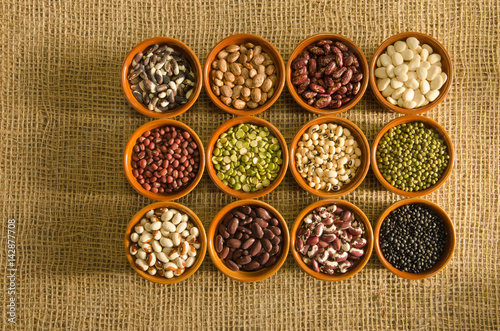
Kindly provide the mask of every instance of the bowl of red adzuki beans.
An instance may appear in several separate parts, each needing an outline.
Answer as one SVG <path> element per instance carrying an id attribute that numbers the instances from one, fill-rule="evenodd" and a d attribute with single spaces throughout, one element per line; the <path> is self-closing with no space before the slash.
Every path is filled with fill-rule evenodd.
<path id="1" fill-rule="evenodd" d="M 366 90 L 368 83 L 368 63 L 361 49 L 351 40 L 341 35 L 332 33 L 320 33 L 307 38 L 296 47 L 290 56 L 286 68 L 286 81 L 289 92 L 297 103 L 303 108 L 314 113 L 324 115 L 331 115 L 343 112 L 353 107 L 362 97 Z"/>
<path id="2" fill-rule="evenodd" d="M 135 190 L 146 197 L 154 200 L 163 201 L 175 200 L 189 193 L 198 183 L 202 176 L 205 164 L 203 145 L 199 137 L 189 126 L 175 120 L 163 119 L 146 123 L 135 131 L 130 138 L 125 147 L 123 160 L 126 177 Z"/>

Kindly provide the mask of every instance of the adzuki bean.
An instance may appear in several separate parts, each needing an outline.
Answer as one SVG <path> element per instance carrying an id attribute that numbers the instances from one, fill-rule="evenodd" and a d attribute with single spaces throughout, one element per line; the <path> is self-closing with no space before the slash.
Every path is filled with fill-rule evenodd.
<path id="1" fill-rule="evenodd" d="M 228 213 L 218 227 L 218 233 L 215 238 L 215 249 L 221 259 L 225 261 L 227 267 L 235 271 L 241 270 L 250 271 L 256 271 L 275 264 L 282 251 L 282 230 L 277 219 L 267 210 L 261 207 L 249 206 L 241 206 Z M 270 233 L 273 237 L 274 243 L 265 237 L 265 233 Z"/>
<path id="2" fill-rule="evenodd" d="M 199 170 L 199 166 L 200 158 L 198 146 L 192 137 L 189 132 L 183 130 L 172 126 L 166 126 L 144 132 L 137 140 L 136 144 L 133 148 L 132 165 L 133 170 L 132 174 L 143 188 L 154 193 L 171 193 L 179 191 L 192 182 Z"/>
<path id="3" fill-rule="evenodd" d="M 336 109 L 346 104 L 359 93 L 362 81 L 364 77 L 360 70 L 359 58 L 344 44 L 338 41 L 326 40 L 321 40 L 308 46 L 291 64 L 292 70 L 292 84 L 296 86 L 297 92 L 308 104 L 321 109 Z"/>

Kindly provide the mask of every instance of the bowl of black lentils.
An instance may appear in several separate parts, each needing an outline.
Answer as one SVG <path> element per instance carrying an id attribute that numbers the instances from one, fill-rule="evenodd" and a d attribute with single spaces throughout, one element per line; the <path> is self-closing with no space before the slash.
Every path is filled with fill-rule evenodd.
<path id="1" fill-rule="evenodd" d="M 447 132 L 436 122 L 426 117 L 415 115 L 408 115 L 397 118 L 384 126 L 373 141 L 371 153 L 371 166 L 377 178 L 386 188 L 395 193 L 412 198 L 424 196 L 433 192 L 443 185 L 451 173 L 454 160 L 454 152 L 451 140 Z"/>
<path id="2" fill-rule="evenodd" d="M 408 279 L 424 279 L 435 275 L 445 268 L 451 259 L 455 248 L 455 231 L 452 221 L 444 210 L 434 203 L 420 198 L 413 198 L 400 201 L 392 205 L 383 212 L 379 218 L 374 230 L 374 248 L 379 259 L 385 267 L 398 276 Z"/>

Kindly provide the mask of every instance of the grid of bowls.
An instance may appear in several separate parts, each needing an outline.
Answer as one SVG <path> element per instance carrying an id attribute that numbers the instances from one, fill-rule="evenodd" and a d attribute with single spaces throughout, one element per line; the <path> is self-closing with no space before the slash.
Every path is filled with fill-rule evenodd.
<path id="1" fill-rule="evenodd" d="M 294 49 L 285 67 L 279 51 L 270 43 L 261 37 L 250 34 L 239 34 L 228 37 L 216 44 L 207 57 L 203 70 L 194 52 L 182 42 L 172 38 L 160 37 L 148 39 L 135 46 L 126 57 L 121 72 L 121 84 L 125 97 L 131 106 L 144 115 L 155 118 L 166 118 L 176 116 L 183 113 L 193 106 L 199 95 L 203 81 L 207 95 L 217 107 L 231 114 L 239 116 L 224 123 L 216 130 L 206 147 L 206 156 L 201 140 L 193 130 L 181 122 L 166 119 L 149 122 L 137 129 L 132 135 L 126 145 L 123 156 L 123 164 L 126 176 L 133 188 L 139 193 L 150 199 L 162 201 L 145 207 L 132 218 L 125 234 L 126 255 L 133 269 L 146 279 L 157 283 L 170 284 L 184 280 L 194 273 L 201 264 L 207 247 L 212 260 L 219 270 L 229 277 L 244 282 L 251 282 L 266 279 L 278 271 L 286 259 L 289 247 L 299 267 L 313 277 L 327 281 L 345 280 L 361 270 L 369 259 L 374 245 L 380 260 L 390 271 L 403 278 L 420 279 L 432 276 L 442 270 L 451 259 L 455 242 L 455 236 L 453 224 L 448 216 L 439 206 L 422 199 L 409 199 L 398 202 L 382 213 L 374 231 L 364 213 L 356 206 L 346 201 L 336 199 L 322 200 L 305 207 L 297 217 L 289 235 L 286 221 L 276 209 L 264 202 L 252 199 L 263 196 L 276 188 L 284 177 L 289 161 L 292 174 L 300 186 L 310 193 L 323 198 L 335 198 L 348 194 L 357 188 L 365 178 L 371 163 L 372 168 L 377 178 L 387 189 L 400 195 L 414 197 L 426 195 L 436 190 L 444 183 L 451 173 L 454 155 L 451 140 L 445 130 L 437 123 L 425 117 L 412 115 L 401 117 L 387 124 L 379 133 L 373 142 L 371 149 L 363 132 L 351 121 L 335 116 L 355 106 L 363 96 L 369 83 L 376 99 L 384 108 L 406 114 L 419 114 L 434 108 L 444 100 L 451 86 L 453 74 L 453 67 L 449 54 L 437 40 L 422 33 L 408 32 L 396 35 L 383 42 L 374 54 L 369 66 L 361 49 L 351 40 L 341 35 L 330 33 L 320 33 L 305 39 Z M 170 279 L 154 276 L 137 269 L 128 250 L 132 228 L 149 209 L 169 206 L 186 213 L 200 229 L 202 247 L 195 265 L 181 276 Z M 439 181 L 428 189 L 418 192 L 405 192 L 390 185 L 381 175 L 375 158 L 378 142 L 386 131 L 398 124 L 419 121 L 436 130 L 445 141 L 450 155 L 449 164 Z M 329 275 L 317 273 L 304 264 L 295 248 L 297 230 L 306 214 L 316 207 L 335 204 L 351 209 L 365 226 L 367 243 L 365 255 L 347 274 Z M 448 76 L 448 81 L 441 87 L 439 97 L 428 105 L 414 110 L 402 109 L 389 103 L 377 89 L 374 73 L 377 59 L 388 46 L 399 40 L 405 40 L 409 37 L 415 37 L 422 43 L 427 43 L 442 57 L 442 69 Z M 325 39 L 343 42 L 360 60 L 359 71 L 364 75 L 359 93 L 348 103 L 337 109 L 328 110 L 315 108 L 307 104 L 298 94 L 291 82 L 291 64 L 310 44 Z M 401 272 L 389 264 L 380 253 L 379 234 L 381 224 L 387 215 L 398 206 L 411 203 L 423 204 L 430 207 L 444 220 L 449 238 L 445 255 L 431 270 L 421 274 L 410 274 Z M 241 123 L 249 123 L 267 127 L 278 140 L 282 151 L 283 163 L 277 177 L 268 187 L 252 193 L 234 190 L 223 184 L 211 162 L 213 149 L 220 134 Z M 200 166 L 196 177 L 186 188 L 174 194 L 156 194 L 144 189 L 132 174 L 131 159 L 135 142 L 146 130 L 171 125 L 189 132 L 198 145 L 200 152 Z M 284 243 L 282 254 L 274 266 L 254 272 L 233 271 L 225 266 L 214 249 L 214 241 L 218 225 L 226 214 L 233 209 L 245 205 L 261 206 L 273 212 L 283 229 Z M 220 51 L 229 45 L 249 42 L 262 46 L 272 59 L 276 68 L 277 82 L 274 95 L 262 105 L 254 109 L 238 110 L 223 103 L 212 91 L 209 76 L 212 62 Z M 297 171 L 294 155 L 302 135 L 311 125 L 333 122 L 349 129 L 362 150 L 361 163 L 353 180 L 339 191 L 329 192 L 312 189 Z M 133 95 L 127 78 L 134 56 L 154 44 L 168 44 L 186 57 L 193 69 L 196 80 L 192 95 L 186 104 L 165 113 L 151 111 L 137 101 Z M 196 187 L 203 174 L 205 162 L 209 175 L 218 188 L 227 194 L 241 199 L 225 207 L 214 217 L 206 238 L 203 224 L 189 208 L 180 204 L 166 201 L 177 199 L 187 194 Z M 270 108 L 279 97 L 285 82 L 292 97 L 301 107 L 315 114 L 330 115 L 316 118 L 303 125 L 297 132 L 288 149 L 285 140 L 279 130 L 270 123 L 257 117 L 249 116 L 258 114 Z"/>

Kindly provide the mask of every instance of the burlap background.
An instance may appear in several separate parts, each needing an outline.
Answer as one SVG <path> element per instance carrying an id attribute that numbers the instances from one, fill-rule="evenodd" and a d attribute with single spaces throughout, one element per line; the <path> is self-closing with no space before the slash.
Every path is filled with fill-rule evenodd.
<path id="1" fill-rule="evenodd" d="M 500 140 L 499 89 L 500 72 L 499 7 L 498 1 L 435 1 L 416 3 L 408 1 L 224 1 L 189 0 L 172 2 L 122 0 L 50 1 L 5 1 L 1 1 L 0 106 L 0 211 L 2 226 L 0 245 L 1 280 L 0 295 L 3 329 L 9 328 L 5 320 L 7 308 L 6 249 L 7 218 L 16 218 L 18 227 L 17 249 L 17 329 L 244 329 L 434 330 L 439 329 L 460 329 L 491 330 L 500 328 L 499 211 Z M 248 285 L 229 279 L 216 269 L 208 255 L 198 272 L 187 281 L 173 286 L 155 285 L 139 277 L 129 266 L 123 254 L 123 231 L 132 216 L 151 201 L 135 193 L 124 177 L 121 163 L 123 146 L 134 129 L 151 119 L 138 114 L 125 101 L 119 83 L 119 71 L 125 55 L 138 42 L 154 36 L 170 36 L 183 41 L 193 49 L 202 63 L 214 44 L 228 35 L 243 32 L 259 34 L 277 46 L 285 62 L 294 47 L 304 38 L 316 32 L 330 31 L 343 34 L 357 42 L 369 60 L 381 41 L 397 33 L 412 30 L 431 34 L 445 45 L 455 64 L 455 79 L 449 96 L 438 108 L 426 114 L 444 126 L 452 138 L 457 156 L 453 173 L 443 188 L 425 198 L 442 205 L 456 224 L 457 242 L 454 258 L 443 272 L 425 281 L 408 281 L 392 275 L 373 255 L 365 269 L 351 279 L 337 283 L 320 282 L 303 273 L 290 255 L 281 270 L 268 280 Z M 343 198 L 358 205 L 374 223 L 383 209 L 402 198 L 385 190 L 370 171 L 362 186 Z M 301 209 L 319 199 L 300 189 L 289 172 L 278 189 L 261 199 L 280 209 L 290 226 Z M 207 226 L 220 208 L 234 199 L 218 191 L 206 173 L 195 191 L 178 201 L 194 210 Z M 275 105 L 259 116 L 277 125 L 289 143 L 298 127 L 315 116 L 302 110 L 285 90 Z M 175 118 L 195 128 L 205 144 L 216 128 L 231 117 L 215 107 L 203 91 L 191 111 Z M 341 116 L 358 123 L 370 142 L 384 124 L 400 115 L 380 109 L 369 90 L 358 105 Z"/>

